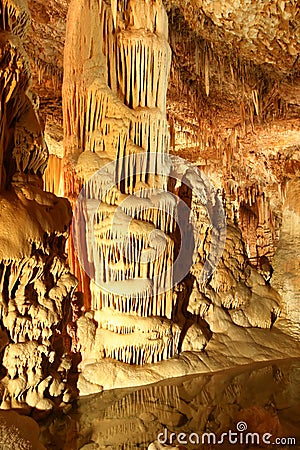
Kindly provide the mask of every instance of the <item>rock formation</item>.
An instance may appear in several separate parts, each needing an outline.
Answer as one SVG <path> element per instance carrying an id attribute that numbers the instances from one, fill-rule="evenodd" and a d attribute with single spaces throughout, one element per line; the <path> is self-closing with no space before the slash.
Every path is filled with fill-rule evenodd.
<path id="1" fill-rule="evenodd" d="M 66 264 L 65 243 L 71 218 L 71 210 L 67 201 L 43 190 L 42 176 L 47 163 L 48 153 L 38 116 L 38 98 L 31 90 L 30 64 L 22 44 L 30 23 L 30 16 L 25 1 L 2 1 L 0 5 L 1 11 L 1 60 L 0 77 L 1 81 L 0 138 L 1 194 L 0 205 L 0 269 L 1 297 L 0 301 L 2 369 L 1 392 L 1 408 L 17 407 L 24 404 L 44 410 L 51 409 L 56 397 L 67 400 L 71 397 L 67 392 L 66 375 L 62 377 L 59 373 L 60 360 L 64 352 L 62 338 L 69 313 L 68 300 L 77 283 Z"/>
<path id="2" fill-rule="evenodd" d="M 171 51 L 167 43 L 167 19 L 161 2 L 137 4 L 133 1 L 122 3 L 96 2 L 88 3 L 71 2 L 68 17 L 64 66 L 63 103 L 65 135 L 65 193 L 73 205 L 73 239 L 68 246 L 72 270 L 80 280 L 80 288 L 84 295 L 85 309 L 89 311 L 74 323 L 74 348 L 82 356 L 80 389 L 82 393 L 101 389 L 102 376 L 96 371 L 92 380 L 90 375 L 102 359 L 111 358 L 121 362 L 141 365 L 169 358 L 180 351 L 207 350 L 217 336 L 234 336 L 242 332 L 244 343 L 248 342 L 255 328 L 270 329 L 284 309 L 281 296 L 269 285 L 273 270 L 267 255 L 273 256 L 278 236 L 278 224 L 273 224 L 269 207 L 261 188 L 245 187 L 243 193 L 226 175 L 225 186 L 212 176 L 219 189 L 209 188 L 203 177 L 186 169 L 178 184 L 170 185 L 171 172 L 160 168 L 167 163 L 169 140 L 166 119 L 166 93 Z M 176 280 L 177 289 L 171 289 L 178 242 L 178 232 L 189 234 L 193 228 L 191 224 L 192 216 L 195 220 L 199 243 L 196 258 L 189 274 L 182 280 Z M 235 130 L 228 138 L 225 155 L 229 168 L 232 149 L 237 145 L 237 134 Z M 209 60 L 215 57 L 204 49 L 204 76 L 206 96 L 211 94 L 207 75 Z M 253 204 L 257 210 L 256 221 L 253 226 L 253 237 L 247 235 L 252 218 L 250 211 Z M 180 200 L 189 210 L 184 225 L 178 227 L 178 215 L 181 221 L 185 213 L 180 210 Z M 223 218 L 225 209 L 227 217 L 227 235 L 225 239 Z M 211 252 L 219 246 L 225 250 L 222 255 Z M 256 267 L 250 262 L 253 255 L 260 260 Z M 245 223 L 247 216 L 242 207 L 250 213 L 249 226 Z M 252 91 L 254 107 L 259 100 Z M 209 138 L 203 130 L 200 139 Z M 171 126 L 171 144 L 175 140 Z M 176 128 L 177 116 L 172 123 Z M 240 193 L 240 204 L 236 199 Z"/>
<path id="3" fill-rule="evenodd" d="M 2 408 L 25 404 L 45 410 L 70 399 L 68 370 L 80 361 L 78 387 L 82 395 L 118 387 L 148 384 L 166 378 L 269 359 L 299 355 L 299 209 L 295 197 L 299 190 L 299 14 L 296 2 L 273 0 L 265 4 L 246 0 L 221 3 L 208 0 L 76 0 L 70 1 L 63 63 L 62 58 L 68 1 L 29 1 L 34 27 L 30 31 L 28 10 L 21 0 L 1 1 L 1 41 L 0 178 L 1 202 L 0 252 L 2 381 Z M 35 87 L 41 99 L 31 89 L 31 62 Z M 65 248 L 72 211 L 72 233 Z M 180 271 L 181 260 L 187 262 L 188 271 Z"/>
<path id="4" fill-rule="evenodd" d="M 98 326 L 95 332 L 95 342 L 87 350 L 82 343 L 78 346 L 84 361 L 108 357 L 135 364 L 152 363 L 173 356 L 178 350 L 180 329 L 170 321 L 174 307 L 174 297 L 172 291 L 172 267 L 174 263 L 174 229 L 176 222 L 176 200 L 167 190 L 167 178 L 162 169 L 163 159 L 168 150 L 169 138 L 166 116 L 166 92 L 171 56 L 167 38 L 167 17 L 161 2 L 141 2 L 129 1 L 119 6 L 118 3 L 73 1 L 69 9 L 65 51 L 64 102 L 66 162 L 65 193 L 71 199 L 80 195 L 74 208 L 73 239 L 69 248 L 74 270 L 84 290 L 86 308 L 90 309 Z M 78 339 L 81 343 L 81 328 L 87 317 L 78 320 Z M 87 289 L 85 270 L 91 280 Z M 86 23 L 91 24 L 91 29 L 87 32 Z M 77 257 L 81 265 L 78 271 Z"/>

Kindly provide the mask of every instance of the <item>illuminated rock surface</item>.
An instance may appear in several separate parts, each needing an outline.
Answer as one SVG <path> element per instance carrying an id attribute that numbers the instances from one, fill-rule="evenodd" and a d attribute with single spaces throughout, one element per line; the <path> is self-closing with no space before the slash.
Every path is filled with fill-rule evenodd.
<path id="1" fill-rule="evenodd" d="M 225 2 L 202 0 L 126 0 L 30 1 L 2 0 L 1 5 L 0 126 L 0 297 L 1 409 L 19 408 L 46 411 L 69 402 L 77 389 L 82 396 L 108 389 L 145 385 L 165 379 L 203 372 L 212 372 L 242 364 L 300 356 L 299 301 L 299 152 L 300 122 L 299 9 L 297 2 L 277 0 L 267 2 L 244 0 Z M 189 161 L 201 172 L 186 168 L 181 179 L 171 179 L 168 153 Z M 181 245 L 191 268 L 181 280 L 177 280 L 176 261 Z M 247 420 L 270 415 L 247 404 Z M 180 417 L 172 410 L 169 423 L 180 423 Z M 66 245 L 73 210 L 72 234 Z"/>
<path id="2" fill-rule="evenodd" d="M 297 341 L 285 335 L 287 329 L 283 298 L 269 285 L 273 269 L 267 256 L 273 257 L 278 233 L 261 187 L 246 187 L 241 193 L 239 185 L 230 180 L 230 160 L 212 176 L 220 191 L 209 187 L 206 182 L 187 169 L 179 186 L 171 188 L 176 196 L 184 201 L 191 211 L 179 231 L 187 234 L 191 232 L 191 215 L 196 222 L 199 241 L 195 263 L 186 278 L 172 291 L 172 273 L 166 269 L 174 266 L 176 247 L 176 227 L 163 216 L 166 212 L 183 223 L 183 214 L 166 192 L 153 196 L 154 187 L 166 190 L 168 181 L 159 175 L 159 155 L 168 154 L 169 133 L 166 124 L 166 93 L 171 51 L 167 42 L 167 18 L 161 2 L 126 3 L 88 2 L 71 2 L 68 14 L 64 63 L 63 102 L 65 145 L 65 193 L 74 206 L 73 241 L 69 241 L 69 256 L 72 269 L 80 281 L 79 289 L 83 291 L 85 309 L 91 311 L 74 322 L 76 349 L 82 357 L 78 387 L 82 395 L 108 388 L 150 383 L 158 379 L 199 371 L 236 364 L 240 357 L 243 361 L 281 357 L 289 348 L 296 357 L 299 353 Z M 257 207 L 257 221 L 253 241 L 245 244 L 247 229 L 241 206 L 236 200 L 236 196 L 247 205 Z M 204 352 L 194 360 L 192 355 L 153 368 L 137 369 L 122 364 L 144 365 L 168 359 L 182 350 Z M 165 239 L 165 250 L 161 250 L 159 257 L 147 260 L 150 248 L 159 248 L 161 238 Z M 225 247 L 220 259 L 212 250 L 224 241 Z M 221 169 L 229 189 L 228 196 L 218 176 Z M 252 91 L 255 110 L 259 116 L 258 94 Z M 223 207 L 227 215 L 227 230 L 222 229 Z M 236 132 L 230 138 L 230 145 L 238 145 Z M 130 254 L 124 243 L 126 232 L 131 246 Z M 259 266 L 251 264 L 253 247 Z M 210 94 L 209 81 L 205 74 L 206 96 Z M 221 351 L 227 340 L 231 344 L 226 352 Z M 253 338 L 256 343 L 255 357 L 251 349 Z M 151 243 L 150 236 L 155 232 L 158 240 Z M 171 129 L 171 142 L 178 138 Z M 159 212 L 151 210 L 156 203 Z M 257 328 L 269 330 L 273 331 L 260 332 Z M 149 154 L 156 155 L 153 162 Z M 214 353 L 214 361 L 209 360 Z"/>
<path id="3" fill-rule="evenodd" d="M 176 215 L 176 201 L 166 190 L 166 178 L 159 172 L 160 156 L 167 153 L 169 138 L 166 116 L 166 94 L 171 55 L 167 39 L 167 16 L 160 2 L 128 2 L 122 7 L 116 3 L 75 1 L 70 4 L 68 15 L 64 64 L 63 103 L 65 126 L 65 164 L 69 169 L 65 175 L 65 194 L 72 200 L 83 188 L 85 192 L 74 207 L 73 238 L 68 248 L 72 267 L 83 287 L 85 307 L 93 312 L 97 330 L 88 350 L 80 343 L 82 339 L 78 336 L 78 350 L 83 358 L 80 367 L 84 374 L 86 365 L 103 358 L 111 358 L 131 364 L 153 363 L 174 356 L 178 351 L 180 328 L 170 321 L 173 314 L 172 271 L 166 269 L 174 265 L 174 243 L 171 235 Z M 83 268 L 92 280 L 87 291 L 84 287 L 86 277 Z M 90 227 L 94 228 L 94 239 L 90 239 L 88 232 Z M 79 319 L 77 327 L 81 328 L 87 322 Z M 112 186 L 107 186 L 110 174 Z M 86 23 L 91 24 L 87 33 Z M 94 175 L 99 169 L 104 172 Z"/>
<path id="4" fill-rule="evenodd" d="M 2 1 L 1 6 L 1 59 L 0 160 L 0 274 L 1 293 L 0 304 L 2 366 L 1 375 L 1 408 L 6 409 L 30 406 L 42 410 L 50 410 L 55 403 L 59 404 L 63 398 L 69 398 L 66 373 L 58 373 L 62 356 L 66 350 L 62 338 L 69 315 L 69 302 L 70 296 L 77 284 L 75 277 L 71 274 L 66 263 L 65 243 L 71 218 L 71 210 L 67 201 L 43 190 L 42 176 L 47 163 L 48 153 L 38 116 L 38 104 L 36 95 L 31 91 L 30 63 L 22 44 L 30 24 L 30 16 L 25 1 Z"/>

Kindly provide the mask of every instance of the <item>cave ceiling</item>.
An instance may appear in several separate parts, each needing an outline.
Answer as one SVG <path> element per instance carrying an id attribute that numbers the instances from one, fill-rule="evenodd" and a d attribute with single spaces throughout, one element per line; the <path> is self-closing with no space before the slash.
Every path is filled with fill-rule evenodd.
<path id="1" fill-rule="evenodd" d="M 261 0 L 230 0 L 223 2 L 216 0 L 164 0 L 169 17 L 169 38 L 173 57 L 168 93 L 168 115 L 170 126 L 172 151 L 201 165 L 211 166 L 211 170 L 224 165 L 223 156 L 227 152 L 226 165 L 230 159 L 230 168 L 226 170 L 236 182 L 256 185 L 270 181 L 270 185 L 284 182 L 286 176 L 298 174 L 300 126 L 300 9 L 297 1 L 275 0 L 266 2 Z M 63 132 L 62 127 L 61 90 L 63 71 L 63 56 L 66 16 L 69 0 L 60 1 L 52 0 L 47 1 L 29 0 L 28 4 L 32 15 L 32 28 L 25 45 L 32 64 L 34 89 L 40 97 L 40 114 L 46 130 L 50 153 L 58 152 L 53 142 L 62 141 Z"/>

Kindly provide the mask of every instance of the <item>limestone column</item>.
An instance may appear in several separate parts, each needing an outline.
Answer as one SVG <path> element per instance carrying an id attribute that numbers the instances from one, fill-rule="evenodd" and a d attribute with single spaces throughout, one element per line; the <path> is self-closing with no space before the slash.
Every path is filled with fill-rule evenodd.
<path id="1" fill-rule="evenodd" d="M 95 312 L 103 342 L 103 355 L 129 362 L 149 362 L 154 354 L 160 359 L 171 356 L 176 350 L 170 328 L 172 323 L 157 332 L 158 338 L 151 344 L 149 336 L 144 340 L 141 334 L 130 333 L 130 315 L 134 316 L 133 322 L 140 333 L 148 334 L 152 326 L 149 317 L 159 316 L 171 319 L 173 304 L 173 294 L 171 289 L 161 292 L 162 283 L 167 283 L 171 288 L 174 245 L 171 235 L 174 224 L 167 215 L 176 215 L 176 203 L 167 190 L 167 178 L 160 174 L 159 165 L 162 157 L 168 153 L 169 135 L 166 117 L 166 96 L 171 58 L 168 36 L 167 15 L 160 0 L 91 1 L 81 0 L 71 2 L 68 16 L 65 52 L 65 69 L 63 89 L 63 103 L 65 130 L 65 192 L 74 207 L 75 226 L 81 221 L 86 223 L 78 233 L 80 241 L 78 245 L 86 255 L 79 263 L 71 239 L 69 250 L 70 260 L 76 274 L 81 280 L 81 288 L 84 292 L 86 308 Z M 91 241 L 86 238 L 88 227 L 93 226 L 84 205 L 78 208 L 76 200 L 84 184 L 90 206 L 101 197 L 101 204 L 96 214 L 96 238 Z M 93 178 L 93 174 L 108 163 L 115 164 L 115 187 L 106 192 L 104 178 Z M 131 250 L 126 249 L 119 239 L 128 224 Z M 158 253 L 158 248 L 163 248 L 159 257 L 152 259 L 150 255 Z M 126 341 L 123 333 L 129 334 L 126 345 L 121 343 Z M 121 332 L 121 336 L 110 336 L 110 332 L 117 334 Z M 143 170 L 136 169 L 143 164 Z M 115 229 L 110 227 L 113 220 Z"/>

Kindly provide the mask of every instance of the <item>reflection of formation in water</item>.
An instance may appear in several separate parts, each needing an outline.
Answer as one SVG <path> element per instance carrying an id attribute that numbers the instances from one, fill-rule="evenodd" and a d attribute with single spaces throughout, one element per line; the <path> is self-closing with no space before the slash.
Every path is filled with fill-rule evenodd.
<path id="1" fill-rule="evenodd" d="M 218 436 L 229 430 L 236 430 L 237 423 L 242 421 L 247 423 L 247 431 L 261 434 L 268 433 L 275 437 L 293 436 L 300 440 L 299 426 L 300 422 L 299 404 L 300 400 L 300 362 L 296 361 L 265 366 L 254 369 L 229 371 L 212 375 L 201 375 L 178 380 L 170 385 L 156 385 L 133 391 L 118 390 L 79 399 L 78 411 L 69 414 L 80 437 L 72 439 L 70 446 L 77 450 L 89 442 L 97 444 L 102 449 L 119 450 L 140 448 L 146 450 L 151 442 L 157 441 L 157 437 L 166 427 L 169 433 L 174 432 L 177 436 L 181 432 L 189 434 L 211 432 Z M 54 436 L 49 436 L 49 430 L 44 429 L 43 438 L 53 442 Z M 209 447 L 190 445 L 189 449 L 206 449 Z M 63 425 L 66 418 L 62 418 Z M 245 448 L 241 444 L 240 449 Z"/>

